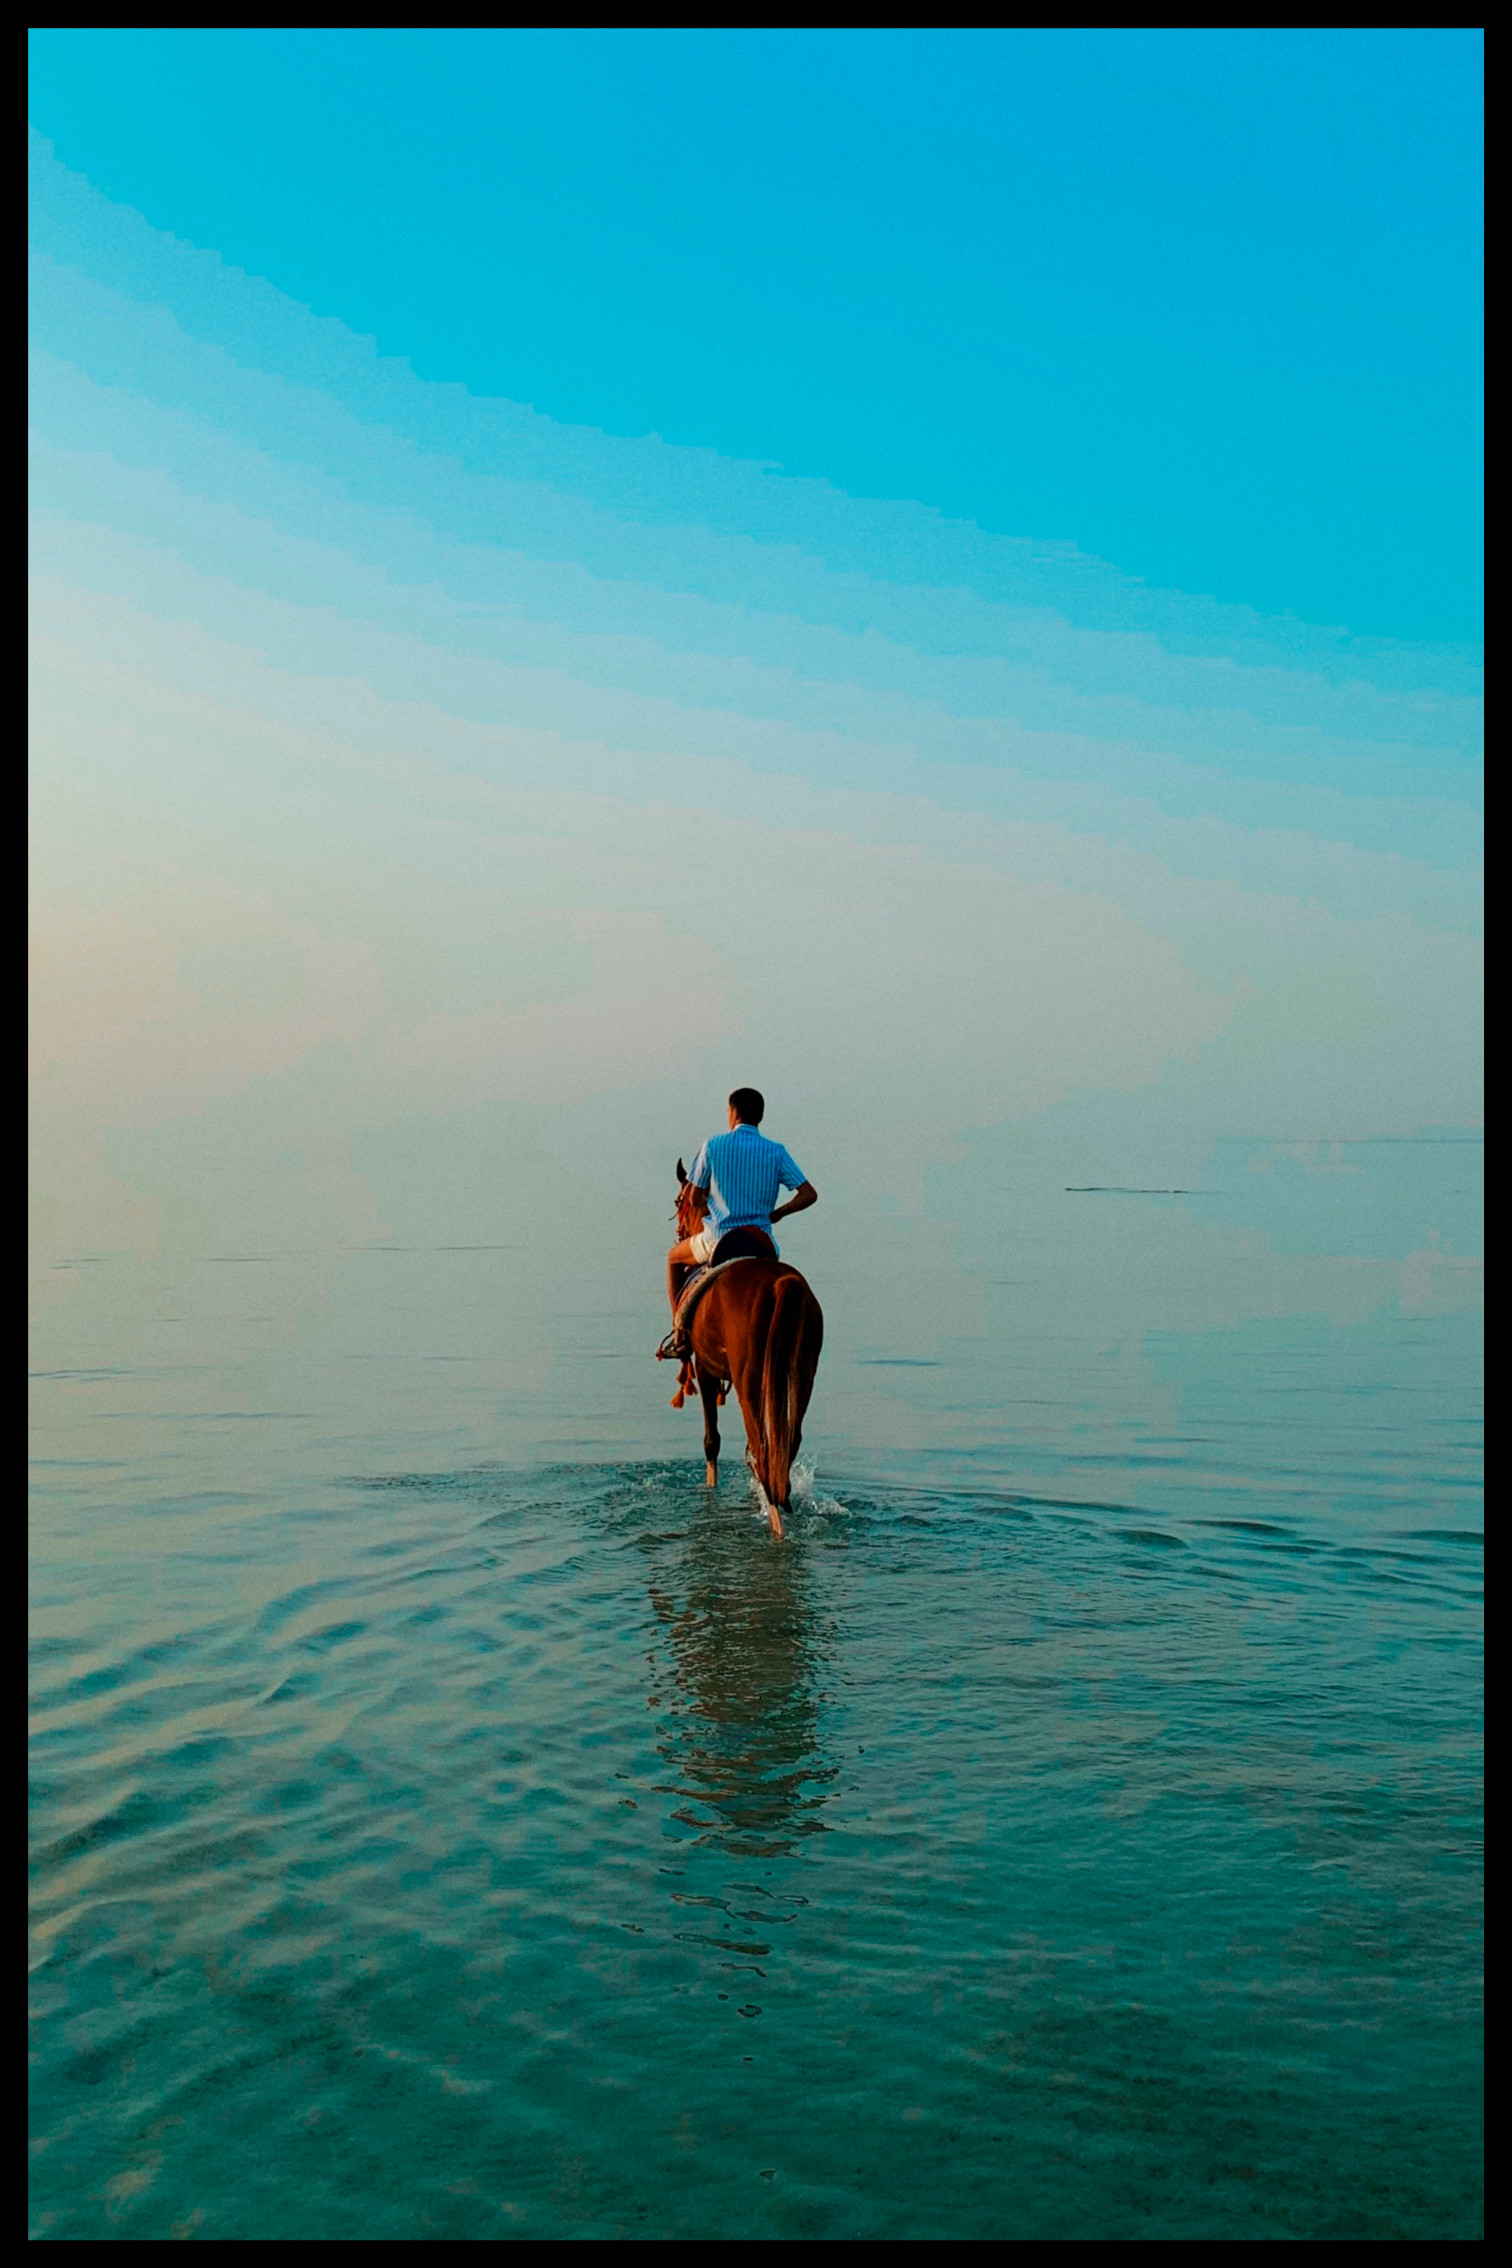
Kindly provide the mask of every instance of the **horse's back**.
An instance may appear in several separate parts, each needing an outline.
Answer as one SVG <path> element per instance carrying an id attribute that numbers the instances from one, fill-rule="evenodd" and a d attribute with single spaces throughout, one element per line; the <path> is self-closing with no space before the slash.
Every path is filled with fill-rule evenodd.
<path id="1" fill-rule="evenodd" d="M 735 1377 L 744 1366 L 742 1357 L 759 1359 L 781 1303 L 785 1306 L 790 1295 L 779 1296 L 780 1285 L 791 1282 L 801 1288 L 803 1312 L 803 1338 L 812 1342 L 815 1361 L 822 1338 L 822 1310 L 806 1278 L 790 1263 L 776 1258 L 751 1258 L 721 1274 L 699 1308 L 694 1327 L 695 1347 L 700 1337 L 699 1322 L 703 1322 L 709 1338 L 719 1337 L 728 1362 L 727 1375 Z"/>
<path id="2" fill-rule="evenodd" d="M 769 1299 L 775 1299 L 778 1284 L 789 1279 L 801 1286 L 808 1302 L 817 1309 L 818 1303 L 810 1285 L 800 1271 L 789 1262 L 775 1257 L 752 1256 L 721 1275 L 718 1283 L 710 1287 L 711 1295 L 717 1295 L 723 1304 L 736 1308 L 752 1309 L 764 1306 Z"/>
<path id="3" fill-rule="evenodd" d="M 808 1278 L 790 1262 L 752 1255 L 736 1268 L 722 1268 L 700 1301 L 694 1322 L 694 1344 L 698 1338 L 698 1325 L 722 1335 L 726 1344 L 767 1328 L 778 1304 L 778 1285 L 791 1283 L 801 1286 L 805 1307 L 818 1315 L 818 1302 Z"/>

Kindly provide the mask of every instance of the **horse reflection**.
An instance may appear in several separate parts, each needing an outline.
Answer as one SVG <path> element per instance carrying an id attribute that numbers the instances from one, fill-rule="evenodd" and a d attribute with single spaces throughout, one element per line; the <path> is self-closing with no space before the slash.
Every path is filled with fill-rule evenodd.
<path id="1" fill-rule="evenodd" d="M 761 1859 L 788 1855 L 804 1837 L 824 1830 L 820 1812 L 839 1767 L 826 1761 L 820 1745 L 820 1671 L 827 1633 L 818 1631 L 802 1554 L 752 1551 L 752 1523 L 717 1516 L 695 1520 L 674 1583 L 652 1581 L 649 1593 L 662 1633 L 651 1662 L 670 1704 L 658 1745 L 671 1774 L 659 1791 L 682 1799 L 672 1818 L 695 1831 L 690 1841 L 718 1845 L 733 1856 Z"/>

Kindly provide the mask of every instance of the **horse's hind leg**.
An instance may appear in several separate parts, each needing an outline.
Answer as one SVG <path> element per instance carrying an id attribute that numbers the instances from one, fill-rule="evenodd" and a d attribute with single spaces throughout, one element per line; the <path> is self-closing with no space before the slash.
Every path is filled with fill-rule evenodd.
<path id="1" fill-rule="evenodd" d="M 745 1380 L 745 1391 L 740 1397 L 742 1412 L 745 1418 L 748 1444 L 746 1462 L 759 1491 L 771 1532 L 778 1540 L 784 1536 L 782 1517 L 783 1507 L 776 1502 L 771 1492 L 767 1449 L 760 1426 L 761 1394 L 761 1374 L 759 1369 Z"/>
<path id="2" fill-rule="evenodd" d="M 706 1462 L 706 1485 L 711 1488 L 717 1486 L 719 1457 L 721 1444 L 717 1418 L 717 1409 L 720 1392 L 720 1381 L 709 1376 L 700 1364 L 699 1375 L 699 1386 L 704 1418 L 704 1443 Z"/>

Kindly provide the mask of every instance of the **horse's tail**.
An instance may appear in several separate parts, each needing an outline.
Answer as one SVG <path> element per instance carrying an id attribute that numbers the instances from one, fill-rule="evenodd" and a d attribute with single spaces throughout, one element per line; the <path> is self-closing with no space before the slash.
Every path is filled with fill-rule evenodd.
<path id="1" fill-rule="evenodd" d="M 786 1508 L 790 1497 L 792 1460 L 798 1444 L 805 1397 L 801 1368 L 811 1309 L 818 1313 L 807 1285 L 798 1273 L 780 1275 L 774 1286 L 771 1320 L 765 1348 L 762 1383 L 762 1434 L 765 1467 L 764 1484 L 770 1504 Z"/>

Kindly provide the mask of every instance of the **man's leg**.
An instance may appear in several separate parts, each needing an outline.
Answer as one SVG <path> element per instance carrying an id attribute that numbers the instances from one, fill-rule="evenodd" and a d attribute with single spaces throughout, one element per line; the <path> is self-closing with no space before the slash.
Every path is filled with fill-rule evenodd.
<path id="1" fill-rule="evenodd" d="M 685 1239 L 673 1245 L 669 1251 L 667 1261 L 667 1287 L 669 1302 L 674 1314 L 680 1294 L 695 1263 L 692 1256 L 691 1240 Z"/>

